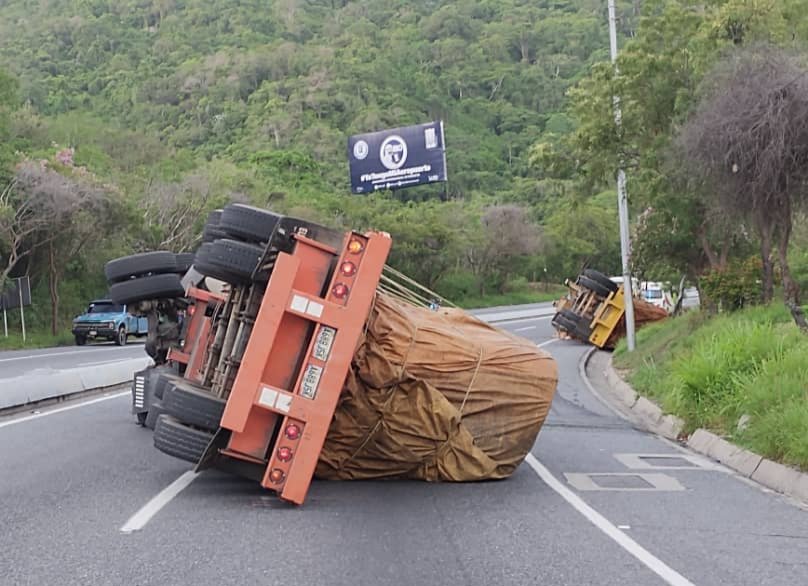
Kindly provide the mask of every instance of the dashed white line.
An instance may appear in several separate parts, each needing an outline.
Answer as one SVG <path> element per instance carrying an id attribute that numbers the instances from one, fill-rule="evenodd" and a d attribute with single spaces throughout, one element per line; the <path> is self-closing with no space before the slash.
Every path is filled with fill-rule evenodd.
<path id="1" fill-rule="evenodd" d="M 56 414 L 116 398 L 131 394 L 131 390 L 125 390 L 114 394 L 106 395 L 93 399 L 72 404 L 67 406 L 41 412 L 3 422 L 0 422 L 0 428 L 13 425 Z"/>
<path id="2" fill-rule="evenodd" d="M 518 328 L 514 329 L 514 332 L 520 332 L 525 331 L 532 330 L 537 328 L 537 326 L 530 326 L 526 327 Z"/>
<path id="3" fill-rule="evenodd" d="M 548 340 L 544 342 L 537 344 L 537 347 L 543 347 L 558 341 L 558 338 L 553 338 L 555 339 Z"/>
<path id="4" fill-rule="evenodd" d="M 154 497 L 132 516 L 119 530 L 123 533 L 130 533 L 141 529 L 164 507 L 183 490 L 193 482 L 193 481 L 200 473 L 192 471 L 187 471 L 169 485 Z"/>
<path id="5" fill-rule="evenodd" d="M 553 476 L 551 472 L 532 455 L 528 454 L 525 460 L 545 484 L 546 484 L 589 521 L 630 554 L 642 563 L 671 586 L 694 586 L 694 584 L 660 560 L 614 525 Z"/>

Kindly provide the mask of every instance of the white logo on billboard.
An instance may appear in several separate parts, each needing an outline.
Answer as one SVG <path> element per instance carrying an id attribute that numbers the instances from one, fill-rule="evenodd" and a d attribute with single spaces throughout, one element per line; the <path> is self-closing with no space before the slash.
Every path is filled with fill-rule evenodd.
<path id="1" fill-rule="evenodd" d="M 395 170 L 401 168 L 406 161 L 408 152 L 406 142 L 399 136 L 393 135 L 385 139 L 382 143 L 380 150 L 380 159 L 382 164 L 389 170 Z"/>
<path id="2" fill-rule="evenodd" d="M 363 140 L 358 140 L 354 145 L 353 150 L 353 154 L 356 159 L 361 160 L 365 159 L 369 152 L 369 147 L 367 143 Z"/>

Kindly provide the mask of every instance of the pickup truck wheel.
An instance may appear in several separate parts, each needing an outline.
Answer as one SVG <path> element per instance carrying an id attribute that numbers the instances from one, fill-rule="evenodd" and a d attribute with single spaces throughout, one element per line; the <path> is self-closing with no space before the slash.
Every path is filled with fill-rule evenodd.
<path id="1" fill-rule="evenodd" d="M 154 431 L 158 417 L 164 413 L 162 406 L 162 401 L 155 400 L 150 403 L 149 408 L 145 420 L 145 427 L 146 427 Z"/>
<path id="2" fill-rule="evenodd" d="M 186 381 L 176 381 L 165 388 L 162 401 L 164 412 L 176 418 L 184 423 L 214 432 L 218 429 L 224 410 L 226 401 L 215 396 L 205 389 L 195 387 Z"/>
<path id="3" fill-rule="evenodd" d="M 197 463 L 205 452 L 209 443 L 213 437 L 212 433 L 196 429 L 187 425 L 168 415 L 164 414 L 158 417 L 154 433 L 154 444 L 156 448 L 164 453 L 192 463 Z"/>
<path id="4" fill-rule="evenodd" d="M 77 335 L 73 338 L 75 338 L 75 342 L 77 346 L 82 346 L 86 345 L 88 339 L 84 336 L 81 336 Z"/>
<path id="5" fill-rule="evenodd" d="M 223 209 L 218 228 L 234 237 L 249 242 L 268 242 L 281 216 L 267 210 L 243 204 L 231 204 Z"/>
<path id="6" fill-rule="evenodd" d="M 180 275 L 173 273 L 153 275 L 125 281 L 113 284 L 110 288 L 110 297 L 115 303 L 128 304 L 150 299 L 176 298 L 185 296 L 185 290 L 181 283 Z"/>
<path id="7" fill-rule="evenodd" d="M 603 297 L 608 297 L 612 291 L 608 288 L 601 284 L 585 276 L 581 276 L 578 280 L 578 284 L 587 289 L 588 289 L 597 295 Z"/>
<path id="8" fill-rule="evenodd" d="M 619 285 L 610 279 L 605 274 L 593 269 L 585 269 L 583 273 L 584 276 L 601 285 L 610 291 L 615 293 L 619 290 Z"/>
<path id="9" fill-rule="evenodd" d="M 127 334 L 125 326 L 121 326 L 118 330 L 115 338 L 114 339 L 115 344 L 119 346 L 124 346 L 127 342 Z"/>
<path id="10" fill-rule="evenodd" d="M 160 274 L 177 272 L 176 256 L 173 252 L 165 251 L 154 251 L 127 256 L 109 261 L 105 266 L 105 275 L 109 284 L 117 283 L 135 277 L 151 274 Z"/>
<path id="11" fill-rule="evenodd" d="M 195 263 L 195 267 L 201 274 L 233 284 L 246 284 L 252 281 L 252 276 L 264 252 L 262 246 L 228 239 L 220 239 L 213 243 L 203 244 L 197 252 Z M 259 280 L 266 281 L 266 275 L 260 275 Z"/>

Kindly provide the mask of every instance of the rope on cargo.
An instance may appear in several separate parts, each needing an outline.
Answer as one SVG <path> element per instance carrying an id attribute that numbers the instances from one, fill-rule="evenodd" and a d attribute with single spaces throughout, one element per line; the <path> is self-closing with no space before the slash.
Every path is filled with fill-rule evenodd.
<path id="1" fill-rule="evenodd" d="M 463 410 L 470 393 L 475 381 L 480 368 L 481 364 L 483 360 L 483 347 L 480 345 L 480 349 L 477 363 L 472 377 L 466 392 L 463 400 L 459 409 L 460 418 L 462 419 Z"/>
<path id="2" fill-rule="evenodd" d="M 432 298 L 439 299 L 443 305 L 447 305 L 451 307 L 456 307 L 456 305 L 447 300 L 440 295 L 424 286 L 413 279 L 391 267 L 389 265 L 385 265 L 384 270 L 387 273 L 400 279 L 406 283 L 425 293 Z"/>

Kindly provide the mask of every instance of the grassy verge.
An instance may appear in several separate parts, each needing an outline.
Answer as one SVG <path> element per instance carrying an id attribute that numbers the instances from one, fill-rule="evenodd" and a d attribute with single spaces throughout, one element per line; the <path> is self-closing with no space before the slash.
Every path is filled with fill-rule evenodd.
<path id="1" fill-rule="evenodd" d="M 517 291 L 503 294 L 493 295 L 489 295 L 482 297 L 466 297 L 456 303 L 457 305 L 465 309 L 471 309 L 491 307 L 545 302 L 557 300 L 567 292 L 567 288 L 561 286 L 552 288 L 548 291 Z"/>
<path id="2" fill-rule="evenodd" d="M 626 370 L 628 380 L 637 391 L 656 400 L 668 412 L 676 414 L 686 422 L 687 432 L 699 427 L 709 429 L 762 455 L 808 471 L 808 337 L 798 331 L 785 307 L 775 305 L 767 307 L 757 307 L 726 315 L 710 318 L 697 311 L 644 328 L 637 333 L 637 352 L 628 354 L 622 341 L 615 352 L 614 363 L 617 368 Z"/>
<path id="3" fill-rule="evenodd" d="M 68 332 L 61 333 L 56 336 L 51 335 L 50 332 L 31 331 L 26 333 L 26 340 L 24 343 L 20 331 L 13 332 L 9 331 L 9 335 L 7 338 L 2 335 L 2 328 L 0 328 L 0 350 L 32 349 L 71 345 L 75 343 L 72 334 Z"/>

